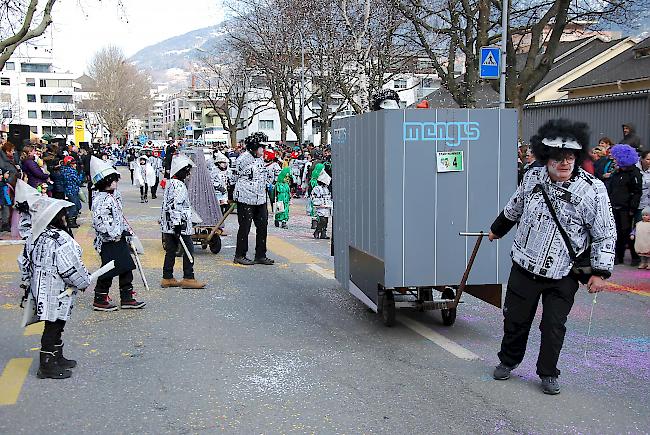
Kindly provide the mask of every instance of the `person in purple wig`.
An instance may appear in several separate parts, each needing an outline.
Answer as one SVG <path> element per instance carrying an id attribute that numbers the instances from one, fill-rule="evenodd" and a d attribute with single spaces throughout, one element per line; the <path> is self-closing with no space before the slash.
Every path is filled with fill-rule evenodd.
<path id="1" fill-rule="evenodd" d="M 638 154 L 635 148 L 626 144 L 618 144 L 611 148 L 610 152 L 618 167 L 611 176 L 607 185 L 608 191 L 616 225 L 617 235 L 615 264 L 623 264 L 626 250 L 629 249 L 631 253 L 631 265 L 637 267 L 640 263 L 640 259 L 634 248 L 634 244 L 630 237 L 634 223 L 634 216 L 639 206 L 642 192 L 642 174 L 636 165 L 639 160 Z"/>

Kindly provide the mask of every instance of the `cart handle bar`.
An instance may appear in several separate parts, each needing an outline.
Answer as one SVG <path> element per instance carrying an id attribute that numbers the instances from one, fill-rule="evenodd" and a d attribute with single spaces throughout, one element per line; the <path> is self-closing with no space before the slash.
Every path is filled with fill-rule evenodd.
<path id="1" fill-rule="evenodd" d="M 459 232 L 459 236 L 464 236 L 469 237 L 478 236 L 476 237 L 484 236 L 488 233 L 486 232 L 480 231 L 482 232 Z"/>

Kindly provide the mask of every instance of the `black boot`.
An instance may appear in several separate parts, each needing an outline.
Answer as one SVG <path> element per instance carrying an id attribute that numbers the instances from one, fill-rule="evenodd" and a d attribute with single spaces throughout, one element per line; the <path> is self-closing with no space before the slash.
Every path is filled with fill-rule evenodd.
<path id="1" fill-rule="evenodd" d="M 75 217 L 73 217 L 68 219 L 68 228 L 74 229 L 79 228 L 79 226 L 77 222 L 77 218 Z"/>
<path id="2" fill-rule="evenodd" d="M 71 371 L 60 366 L 58 362 L 56 353 L 48 351 L 40 350 L 40 365 L 36 376 L 41 379 L 65 379 L 70 377 L 72 373 Z"/>
<path id="3" fill-rule="evenodd" d="M 148 195 L 149 194 L 145 193 L 144 198 L 144 202 L 147 203 L 148 203 Z"/>
<path id="4" fill-rule="evenodd" d="M 144 302 L 135 300 L 135 293 L 132 289 L 128 289 L 128 290 L 120 292 L 121 298 L 121 305 L 120 305 L 122 309 L 142 309 L 147 304 Z"/>
<path id="5" fill-rule="evenodd" d="M 70 369 L 75 368 L 77 364 L 76 360 L 68 359 L 63 356 L 63 343 L 55 345 L 55 352 L 58 365 L 64 369 Z"/>
<path id="6" fill-rule="evenodd" d="M 327 232 L 328 218 L 326 217 L 323 217 L 319 218 L 319 226 L 318 224 L 319 238 L 322 239 L 329 239 L 329 238 L 326 233 Z"/>
<path id="7" fill-rule="evenodd" d="M 145 198 L 144 194 L 141 194 L 141 198 L 140 203 L 144 203 L 145 202 Z"/>
<path id="8" fill-rule="evenodd" d="M 109 297 L 108 293 L 95 293 L 95 296 L 93 306 L 93 310 L 98 311 L 115 311 L 119 308 L 111 302 L 111 298 Z"/>

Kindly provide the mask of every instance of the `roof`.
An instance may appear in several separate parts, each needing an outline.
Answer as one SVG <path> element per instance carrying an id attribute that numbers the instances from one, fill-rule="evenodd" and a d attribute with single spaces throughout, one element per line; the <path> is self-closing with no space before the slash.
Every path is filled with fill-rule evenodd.
<path id="1" fill-rule="evenodd" d="M 84 92 L 92 92 L 96 90 L 96 84 L 94 80 L 89 76 L 85 74 L 76 79 L 74 81 L 80 84 Z"/>
<path id="2" fill-rule="evenodd" d="M 619 81 L 632 81 L 650 78 L 650 56 L 635 59 L 635 54 L 638 50 L 650 48 L 650 37 L 640 43 L 594 69 L 588 73 L 559 89 L 564 91 L 579 88 L 596 86 L 615 83 Z"/>
<path id="3" fill-rule="evenodd" d="M 442 86 L 440 88 L 427 95 L 422 99 L 418 100 L 408 108 L 415 108 L 416 104 L 424 100 L 428 100 L 430 108 L 458 108 L 460 107 L 447 89 Z M 476 99 L 476 103 L 475 108 L 494 108 L 499 106 L 499 93 L 492 88 L 487 82 L 479 82 L 475 93 Z M 462 82 L 462 76 L 456 79 L 460 82 Z"/>
<path id="4" fill-rule="evenodd" d="M 561 43 L 555 56 L 555 60 L 549 72 L 534 90 L 537 91 L 557 79 L 569 73 L 609 49 L 628 38 L 624 38 L 610 41 L 604 41 L 596 36 L 579 40 Z"/>

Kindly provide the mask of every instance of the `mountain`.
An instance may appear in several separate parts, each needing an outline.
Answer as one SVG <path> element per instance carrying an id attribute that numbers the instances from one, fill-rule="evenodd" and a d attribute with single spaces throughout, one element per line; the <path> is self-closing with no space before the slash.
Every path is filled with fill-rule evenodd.
<path id="1" fill-rule="evenodd" d="M 201 50 L 209 51 L 224 39 L 224 22 L 220 24 L 195 30 L 181 35 L 170 38 L 156 44 L 143 48 L 129 59 L 138 67 L 150 73 L 155 83 L 169 83 L 172 88 L 178 88 L 188 85 L 192 66 L 202 55 Z"/>

